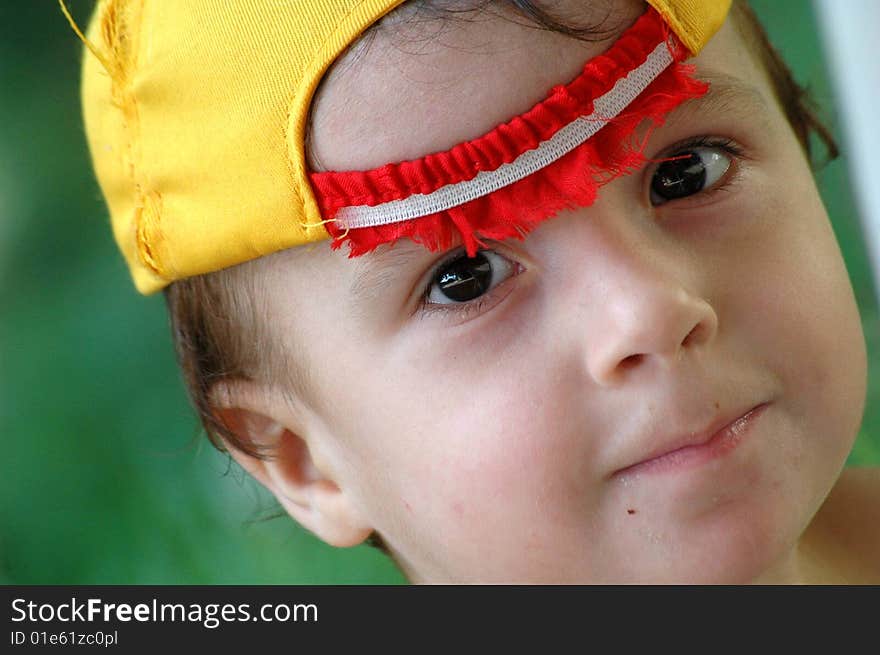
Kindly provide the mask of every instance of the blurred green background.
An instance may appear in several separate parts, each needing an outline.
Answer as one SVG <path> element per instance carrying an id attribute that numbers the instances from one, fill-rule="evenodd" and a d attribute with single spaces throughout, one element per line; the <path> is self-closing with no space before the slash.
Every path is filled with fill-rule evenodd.
<path id="1" fill-rule="evenodd" d="M 0 426 L 3 443 L 0 473 L 0 584 L 290 584 L 403 583 L 403 578 L 383 556 L 366 546 L 339 551 L 323 545 L 286 518 L 259 520 L 275 507 L 269 498 L 205 443 L 189 406 L 174 361 L 161 295 L 145 298 L 135 292 L 111 236 L 107 215 L 90 167 L 81 122 L 77 90 L 80 46 L 53 0 L 0 3 L 0 293 Z M 822 170 L 819 180 L 851 273 L 868 341 L 871 377 L 865 421 L 849 463 L 880 465 L 880 320 L 868 264 L 847 183 L 845 157 Z M 802 0 L 752 2 L 801 82 L 808 83 L 834 126 L 834 110 L 810 5 Z M 93 4 L 91 0 L 69 0 L 78 22 L 85 23 Z"/>

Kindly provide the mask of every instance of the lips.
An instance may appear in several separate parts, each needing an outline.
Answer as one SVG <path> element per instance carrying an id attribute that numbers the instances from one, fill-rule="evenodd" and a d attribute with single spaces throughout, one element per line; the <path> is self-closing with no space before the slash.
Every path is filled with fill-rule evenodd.
<path id="1" fill-rule="evenodd" d="M 672 433 L 668 436 L 656 436 L 650 439 L 651 447 L 646 448 L 646 454 L 640 455 L 633 462 L 614 472 L 613 477 L 629 476 L 638 473 L 657 472 L 680 468 L 689 464 L 697 464 L 717 458 L 736 448 L 751 426 L 767 406 L 766 402 L 721 415 L 704 428 L 699 430 Z"/>

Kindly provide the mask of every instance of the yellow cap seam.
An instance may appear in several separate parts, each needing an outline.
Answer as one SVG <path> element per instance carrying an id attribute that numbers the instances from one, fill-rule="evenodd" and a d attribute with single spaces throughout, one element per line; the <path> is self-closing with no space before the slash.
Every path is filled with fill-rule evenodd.
<path id="1" fill-rule="evenodd" d="M 288 158 L 294 170 L 296 190 L 303 212 L 303 220 L 301 224 L 305 229 L 307 237 L 312 237 L 312 231 L 321 228 L 320 233 L 326 238 L 331 237 L 323 225 L 327 223 L 318 212 L 317 221 L 310 223 L 305 198 L 313 196 L 306 172 L 303 140 L 294 144 L 290 131 L 292 126 L 291 116 L 294 106 L 311 106 L 311 96 L 308 104 L 301 102 L 307 95 L 312 96 L 326 70 L 339 56 L 339 52 L 324 67 L 320 76 L 313 75 L 318 65 L 318 58 L 324 56 L 327 43 L 347 25 L 351 16 L 366 4 L 368 0 L 362 0 L 352 6 L 338 22 L 336 26 L 325 38 L 309 61 L 306 69 L 310 74 L 304 76 L 289 105 L 285 137 L 288 148 Z M 397 0 L 382 8 L 382 15 L 372 21 L 371 25 L 396 7 L 402 4 L 404 0 Z M 301 162 L 292 156 L 294 152 L 302 152 Z M 348 45 L 354 42 L 353 38 Z"/>
<path id="2" fill-rule="evenodd" d="M 292 155 L 304 147 L 304 143 L 294 144 L 290 133 L 294 108 L 300 106 L 298 100 L 309 92 L 308 85 L 313 93 L 319 83 L 319 79 L 314 79 L 310 76 L 304 76 L 303 81 L 308 83 L 305 89 L 302 83 L 296 89 L 288 106 L 284 131 L 284 138 L 287 145 L 287 160 L 292 169 L 294 188 L 303 217 L 305 218 L 306 209 L 305 204 L 305 195 L 308 191 L 305 187 L 308 182 L 304 162 L 304 151 L 302 157 L 302 163 Z M 363 5 L 366 0 L 362 0 L 350 8 L 332 31 L 328 33 L 309 61 L 306 70 L 311 71 L 315 68 L 318 56 L 323 55 L 325 46 L 340 30 L 357 8 Z M 328 238 L 329 234 L 323 226 L 323 222 L 311 225 L 307 224 L 301 223 L 305 230 L 307 237 L 312 237 L 311 231 L 320 228 Z"/>

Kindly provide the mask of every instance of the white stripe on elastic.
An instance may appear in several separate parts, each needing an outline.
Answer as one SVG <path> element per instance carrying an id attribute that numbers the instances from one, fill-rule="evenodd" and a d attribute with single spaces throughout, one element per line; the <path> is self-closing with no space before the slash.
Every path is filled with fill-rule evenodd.
<path id="1" fill-rule="evenodd" d="M 674 61 L 665 40 L 656 47 L 642 64 L 617 81 L 611 90 L 596 99 L 593 113 L 588 116 L 581 116 L 559 130 L 549 139 L 540 143 L 537 147 L 518 156 L 513 162 L 504 164 L 492 171 L 480 171 L 472 180 L 446 185 L 428 194 L 414 194 L 406 198 L 371 206 L 364 205 L 342 207 L 335 217 L 342 228 L 362 228 L 392 223 L 437 213 L 486 195 L 526 177 L 557 160 L 590 138 L 635 99 L 655 78 Z"/>

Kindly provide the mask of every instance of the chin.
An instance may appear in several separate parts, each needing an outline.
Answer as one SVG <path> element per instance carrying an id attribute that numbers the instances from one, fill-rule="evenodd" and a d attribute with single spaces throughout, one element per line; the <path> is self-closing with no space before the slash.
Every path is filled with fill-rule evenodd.
<path id="1" fill-rule="evenodd" d="M 648 527 L 639 534 L 639 543 L 631 543 L 625 550 L 631 556 L 620 559 L 641 564 L 617 572 L 616 578 L 603 581 L 608 583 L 649 584 L 738 585 L 756 583 L 782 583 L 795 581 L 794 554 L 798 538 L 808 518 L 787 503 L 774 504 L 765 498 L 765 502 L 731 503 L 688 521 Z"/>
<path id="2" fill-rule="evenodd" d="M 739 585 L 759 583 L 770 584 L 792 582 L 796 574 L 793 555 L 799 532 L 795 526 L 788 526 L 781 522 L 768 517 L 763 521 L 756 521 L 756 516 L 750 516 L 748 522 L 728 526 L 710 535 L 706 542 L 700 546 L 699 557 L 693 557 L 693 565 L 683 564 L 687 578 L 680 581 L 692 584 L 724 584 Z"/>

